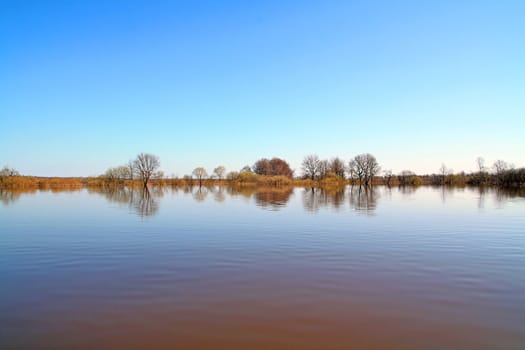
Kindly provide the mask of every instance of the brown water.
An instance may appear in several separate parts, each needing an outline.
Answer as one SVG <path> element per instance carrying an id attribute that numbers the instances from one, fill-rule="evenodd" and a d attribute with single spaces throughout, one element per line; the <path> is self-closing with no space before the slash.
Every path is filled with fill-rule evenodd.
<path id="1" fill-rule="evenodd" d="M 0 349 L 420 349 L 525 349 L 525 199 L 522 195 L 491 190 L 430 188 L 404 189 L 380 187 L 368 192 L 292 189 L 258 191 L 209 188 L 182 191 L 154 190 L 150 194 L 125 190 L 106 192 L 81 191 L 69 192 L 0 193 Z"/>

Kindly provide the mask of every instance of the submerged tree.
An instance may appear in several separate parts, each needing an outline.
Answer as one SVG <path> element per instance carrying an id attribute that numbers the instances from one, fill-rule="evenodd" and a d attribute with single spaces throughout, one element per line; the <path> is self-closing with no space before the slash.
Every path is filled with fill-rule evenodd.
<path id="1" fill-rule="evenodd" d="M 364 168 L 355 159 L 351 159 L 348 164 L 348 171 L 349 175 L 352 180 L 358 180 L 360 185 L 363 183 L 364 173 Z M 352 182 L 352 186 L 353 184 L 355 182 Z"/>
<path id="2" fill-rule="evenodd" d="M 329 162 L 326 160 L 321 160 L 319 161 L 318 172 L 319 178 L 323 179 L 327 176 L 330 171 L 329 166 Z"/>
<path id="3" fill-rule="evenodd" d="M 329 171 L 335 174 L 335 175 L 344 179 L 345 177 L 345 166 L 343 160 L 337 157 L 335 157 L 330 161 L 329 166 Z"/>
<path id="4" fill-rule="evenodd" d="M 444 185 L 445 183 L 446 177 L 448 173 L 448 170 L 445 164 L 443 162 L 441 166 L 439 169 L 439 174 L 441 178 L 441 185 Z"/>
<path id="5" fill-rule="evenodd" d="M 392 170 L 385 170 L 383 171 L 384 177 L 384 184 L 390 187 L 391 183 L 391 181 L 394 175 L 393 174 Z"/>
<path id="6" fill-rule="evenodd" d="M 134 161 L 130 159 L 126 165 L 126 166 L 128 169 L 129 174 L 130 176 L 130 180 L 133 180 L 134 178 Z"/>
<path id="7" fill-rule="evenodd" d="M 315 180 L 318 177 L 320 168 L 320 160 L 318 156 L 314 154 L 306 156 L 303 160 L 302 165 L 302 167 L 304 176 L 311 179 L 311 180 Z"/>
<path id="8" fill-rule="evenodd" d="M 202 167 L 198 167 L 194 169 L 192 173 L 199 181 L 199 187 L 203 186 L 202 185 L 202 180 L 206 178 L 208 175 L 206 170 Z"/>
<path id="9" fill-rule="evenodd" d="M 380 167 L 376 159 L 373 155 L 368 153 L 355 156 L 349 163 L 349 171 L 352 176 L 359 180 L 359 184 L 367 186 L 371 185 L 373 178 L 377 175 L 380 170 Z"/>
<path id="10" fill-rule="evenodd" d="M 515 169 L 511 167 L 511 168 L 504 171 L 499 175 L 497 180 L 499 185 L 506 188 L 525 188 L 525 168 Z"/>
<path id="11" fill-rule="evenodd" d="M 476 165 L 477 163 L 479 173 L 482 173 L 486 171 L 485 165 L 485 161 L 483 157 L 480 156 L 476 158 Z"/>
<path id="12" fill-rule="evenodd" d="M 146 153 L 140 153 L 136 158 L 133 163 L 133 168 L 136 175 L 141 178 L 143 183 L 144 187 L 146 187 L 151 178 L 155 176 L 157 170 L 160 166 L 160 162 L 158 157 L 152 154 Z"/>
<path id="13" fill-rule="evenodd" d="M 496 160 L 493 165 L 493 167 L 495 175 L 495 182 L 498 186 L 503 184 L 503 175 L 510 167 L 508 163 L 502 160 Z"/>
<path id="14" fill-rule="evenodd" d="M 224 177 L 226 170 L 227 169 L 223 166 L 219 166 L 214 169 L 214 174 L 217 176 L 218 180 L 222 180 L 223 176 Z"/>
<path id="15" fill-rule="evenodd" d="M 469 183 L 473 185 L 485 185 L 489 183 L 490 181 L 490 176 L 488 172 L 487 168 L 485 165 L 485 161 L 483 157 L 477 157 L 476 160 L 476 164 L 478 168 L 478 172 L 472 174 Z"/>
<path id="16" fill-rule="evenodd" d="M 367 166 L 366 171 L 367 177 L 365 181 L 365 185 L 371 185 L 372 183 L 373 178 L 378 174 L 381 169 L 376 159 L 373 155 L 369 154 L 365 155 L 367 162 L 366 161 Z"/>
<path id="17" fill-rule="evenodd" d="M 501 160 L 496 160 L 493 165 L 494 170 L 496 174 L 497 175 L 498 175 L 504 172 L 505 170 L 509 169 L 509 166 L 505 161 Z"/>

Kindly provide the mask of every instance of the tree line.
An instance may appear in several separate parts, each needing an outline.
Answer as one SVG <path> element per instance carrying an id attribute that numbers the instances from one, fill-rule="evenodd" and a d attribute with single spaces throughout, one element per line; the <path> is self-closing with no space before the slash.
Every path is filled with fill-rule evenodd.
<path id="1" fill-rule="evenodd" d="M 252 166 L 246 165 L 238 171 L 227 172 L 225 167 L 221 165 L 214 168 L 210 175 L 204 167 L 198 166 L 189 174 L 180 179 L 173 177 L 168 180 L 160 169 L 160 160 L 158 156 L 148 153 L 141 153 L 123 165 L 108 168 L 106 172 L 97 178 L 82 180 L 86 185 L 126 185 L 132 183 L 139 183 L 146 189 L 150 183 L 170 183 L 174 185 L 180 182 L 192 185 L 196 184 L 202 186 L 211 182 L 248 183 L 273 186 L 286 185 L 316 185 L 334 184 L 343 185 L 348 184 L 369 187 L 376 184 L 407 186 L 428 185 L 491 185 L 503 187 L 525 187 L 525 168 L 518 168 L 502 160 L 495 161 L 492 166 L 486 166 L 484 159 L 480 157 L 476 160 L 478 170 L 471 173 L 455 173 L 443 164 L 438 168 L 436 173 L 428 175 L 419 175 L 409 170 L 404 170 L 395 175 L 391 170 L 382 170 L 377 160 L 371 153 L 359 154 L 346 161 L 338 157 L 323 160 L 314 154 L 305 156 L 301 164 L 301 170 L 298 175 L 284 159 L 275 157 L 271 159 L 263 158 L 256 161 Z M 17 183 L 24 183 L 29 187 L 29 177 L 22 177 L 16 169 L 5 166 L 0 172 L 0 188 L 16 187 Z"/>
<path id="2" fill-rule="evenodd" d="M 195 182 L 200 186 L 207 181 L 255 182 L 266 183 L 270 185 L 300 183 L 305 180 L 312 182 L 336 182 L 369 187 L 375 184 L 410 186 L 427 184 L 432 185 L 495 185 L 505 187 L 521 187 L 525 185 L 525 168 L 516 169 L 513 165 L 500 160 L 495 161 L 491 168 L 486 166 L 483 158 L 478 157 L 476 161 L 478 171 L 468 174 L 463 172 L 456 174 L 443 163 L 436 173 L 428 175 L 419 175 L 409 170 L 404 170 L 395 175 L 391 170 L 382 170 L 375 156 L 369 153 L 362 153 L 354 156 L 346 161 L 338 157 L 334 157 L 330 159 L 321 159 L 317 154 L 311 154 L 304 157 L 301 166 L 301 172 L 297 174 L 284 159 L 276 157 L 270 159 L 262 158 L 256 161 L 252 166 L 246 165 L 238 171 L 226 172 L 226 168 L 221 165 L 217 166 L 210 175 L 204 167 L 196 167 L 191 173 L 182 177 L 185 181 L 191 183 Z M 160 179 L 164 174 L 157 169 L 161 166 L 158 157 L 147 153 L 140 153 L 136 159 L 123 166 L 108 169 L 105 175 L 108 180 L 121 179 L 131 179 L 135 176 L 140 179 L 145 187 L 151 179 Z"/>

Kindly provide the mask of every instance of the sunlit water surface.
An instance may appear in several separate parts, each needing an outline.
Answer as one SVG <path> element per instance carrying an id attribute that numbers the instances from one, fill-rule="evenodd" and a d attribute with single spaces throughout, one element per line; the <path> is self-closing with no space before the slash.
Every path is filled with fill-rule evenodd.
<path id="1" fill-rule="evenodd" d="M 191 190 L 107 191 L 0 193 L 0 349 L 455 349 L 525 349 L 525 198 L 517 194 L 475 189 L 409 188 L 404 189 L 379 187 L 365 193 L 348 187 L 343 191 L 327 191 L 302 188 L 258 191 L 195 187 Z"/>

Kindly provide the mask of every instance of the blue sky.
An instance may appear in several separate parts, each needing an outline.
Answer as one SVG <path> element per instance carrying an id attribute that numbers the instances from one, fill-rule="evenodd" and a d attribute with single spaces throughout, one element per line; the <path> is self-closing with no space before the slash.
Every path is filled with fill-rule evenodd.
<path id="1" fill-rule="evenodd" d="M 383 167 L 398 172 L 407 168 L 419 173 L 436 172 L 443 162 L 454 171 L 475 169 L 475 158 L 482 155 L 489 164 L 498 158 L 525 167 L 525 1 L 127 1 L 1 1 L 0 6 L 0 166 L 7 164 L 25 174 L 49 176 L 85 176 L 102 174 L 108 167 L 123 164 L 143 151 L 159 155 L 164 173 L 183 176 L 199 165 L 211 170 L 220 163 L 233 171 L 262 157 L 283 157 L 299 173 L 301 159 L 314 152 L 324 159 L 338 156 L 347 160 L 358 153 L 371 152 Z"/>

